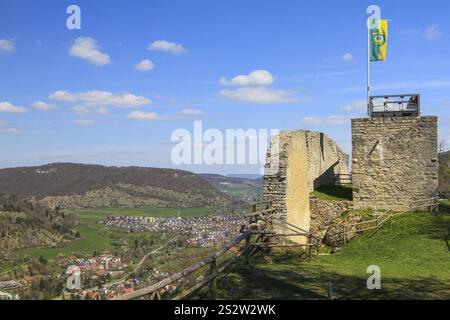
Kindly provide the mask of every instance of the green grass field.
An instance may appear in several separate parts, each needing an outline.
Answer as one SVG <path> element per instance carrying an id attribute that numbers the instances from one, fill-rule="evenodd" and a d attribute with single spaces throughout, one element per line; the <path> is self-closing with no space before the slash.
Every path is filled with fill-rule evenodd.
<path id="1" fill-rule="evenodd" d="M 168 208 L 146 207 L 138 208 L 109 208 L 87 209 L 73 211 L 72 213 L 76 215 L 81 223 L 74 229 L 81 234 L 81 239 L 73 241 L 67 244 L 61 246 L 50 248 L 29 248 L 17 251 L 16 255 L 20 257 L 25 255 L 36 258 L 42 256 L 47 259 L 51 259 L 59 254 L 69 255 L 74 253 L 91 254 L 95 251 L 99 252 L 116 250 L 116 247 L 112 244 L 111 233 L 114 233 L 114 242 L 128 241 L 137 235 L 125 232 L 115 229 L 108 229 L 98 225 L 98 222 L 109 216 L 133 216 L 172 217 L 180 215 L 185 217 L 190 216 L 203 216 L 208 214 L 207 208 L 194 208 L 180 209 Z"/>
<path id="2" fill-rule="evenodd" d="M 440 203 L 440 209 L 447 212 L 450 212 L 450 200 L 441 200 Z"/>
<path id="3" fill-rule="evenodd" d="M 342 186 L 323 186 L 319 188 L 311 193 L 314 196 L 319 199 L 326 200 L 347 201 L 351 201 L 352 199 L 352 185 L 344 185 Z"/>
<path id="4" fill-rule="evenodd" d="M 441 214 L 435 217 L 426 212 L 398 218 L 392 224 L 388 224 L 379 231 L 378 235 L 367 233 L 352 242 L 340 252 L 334 255 L 314 257 L 310 262 L 299 259 L 298 255 L 280 254 L 267 257 L 255 256 L 250 266 L 240 265 L 229 276 L 219 283 L 219 298 L 228 299 L 327 299 L 327 283 L 331 280 L 335 299 L 450 299 L 450 252 L 444 240 L 450 229 L 450 214 Z M 381 290 L 367 290 L 366 281 L 369 276 L 366 272 L 369 265 L 378 265 L 381 269 Z"/>
<path id="5" fill-rule="evenodd" d="M 187 208 L 183 209 L 169 208 L 147 207 L 140 207 L 138 208 L 101 208 L 77 210 L 71 212 L 77 215 L 82 223 L 94 224 L 108 216 L 128 216 L 161 217 L 176 217 L 180 212 L 180 216 L 184 217 L 203 216 L 208 214 L 207 208 Z"/>

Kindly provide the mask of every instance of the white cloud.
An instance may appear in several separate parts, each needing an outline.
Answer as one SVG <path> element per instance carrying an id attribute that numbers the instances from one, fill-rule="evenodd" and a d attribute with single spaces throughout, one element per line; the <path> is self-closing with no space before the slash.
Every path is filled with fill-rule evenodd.
<path id="1" fill-rule="evenodd" d="M 432 41 L 437 39 L 441 37 L 444 34 L 440 31 L 439 26 L 440 25 L 435 24 L 425 29 L 425 36 L 427 40 Z"/>
<path id="2" fill-rule="evenodd" d="M 15 50 L 15 43 L 12 41 L 4 39 L 0 39 L 0 53 L 7 53 L 14 52 Z"/>
<path id="3" fill-rule="evenodd" d="M 226 98 L 241 101 L 255 103 L 267 104 L 274 103 L 289 103 L 298 102 L 298 98 L 291 92 L 288 91 L 271 89 L 263 87 L 244 87 L 234 90 L 230 90 L 226 89 L 219 92 L 220 95 Z"/>
<path id="4" fill-rule="evenodd" d="M 99 115 L 106 115 L 110 113 L 110 111 L 106 108 L 103 107 L 99 108 L 91 108 L 84 106 L 75 106 L 71 109 L 78 115 L 96 114 Z"/>
<path id="5" fill-rule="evenodd" d="M 148 50 L 170 52 L 174 54 L 182 54 L 187 52 L 187 50 L 180 44 L 175 43 L 164 40 L 157 40 L 150 44 L 149 43 Z"/>
<path id="6" fill-rule="evenodd" d="M 95 111 L 96 114 L 101 115 L 106 115 L 110 113 L 110 112 L 107 108 L 101 107 L 102 108 L 97 108 Z"/>
<path id="7" fill-rule="evenodd" d="M 74 96 L 69 92 L 67 91 L 59 90 L 49 95 L 49 97 L 50 99 L 60 101 L 71 102 L 76 100 Z"/>
<path id="8" fill-rule="evenodd" d="M 41 101 L 37 101 L 33 103 L 32 106 L 37 109 L 43 111 L 48 111 L 53 110 L 57 108 L 56 105 L 51 104 Z"/>
<path id="9" fill-rule="evenodd" d="M 152 70 L 155 66 L 153 62 L 147 59 L 145 59 L 143 60 L 135 66 L 135 70 L 136 69 L 140 71 L 147 71 Z"/>
<path id="10" fill-rule="evenodd" d="M 202 110 L 196 109 L 192 109 L 186 108 L 188 109 L 184 109 L 177 111 L 177 114 L 182 116 L 195 117 L 201 116 L 205 114 L 206 113 Z"/>
<path id="11" fill-rule="evenodd" d="M 365 110 L 367 109 L 367 101 L 365 100 L 355 100 L 357 101 L 353 101 L 345 105 L 344 105 L 343 109 L 346 111 Z"/>
<path id="12" fill-rule="evenodd" d="M 318 125 L 338 125 L 349 124 L 351 119 L 352 118 L 341 116 L 330 116 L 326 117 L 304 117 L 301 122 L 305 124 Z"/>
<path id="13" fill-rule="evenodd" d="M 343 59 L 341 60 L 348 61 L 352 61 L 354 58 L 352 54 L 347 52 L 346 54 L 345 52 L 344 56 L 343 54 L 341 58 Z"/>
<path id="14" fill-rule="evenodd" d="M 16 128 L 12 127 L 6 122 L 2 120 L 0 120 L 0 133 L 17 133 L 20 131 Z"/>
<path id="15" fill-rule="evenodd" d="M 27 109 L 19 106 L 16 106 L 10 103 L 11 102 L 4 101 L 6 102 L 0 102 L 0 112 L 11 113 L 23 113 L 27 111 Z"/>
<path id="16" fill-rule="evenodd" d="M 91 120 L 90 120 L 76 119 L 78 120 L 74 120 L 73 123 L 77 125 L 83 126 L 87 126 L 95 124 L 95 121 Z"/>
<path id="17" fill-rule="evenodd" d="M 222 85 L 233 86 L 246 86 L 271 85 L 274 81 L 272 74 L 268 71 L 264 70 L 256 70 L 251 72 L 247 75 L 239 75 L 229 80 L 223 77 L 219 80 Z"/>
<path id="18" fill-rule="evenodd" d="M 137 96 L 133 94 L 128 93 L 118 94 L 114 94 L 110 92 L 102 91 L 90 91 L 79 93 L 71 93 L 67 91 L 63 91 L 59 90 L 61 91 L 56 91 L 49 96 L 52 100 L 76 102 L 81 102 L 86 106 L 93 107 L 110 106 L 122 108 L 140 107 L 151 104 L 153 102 L 151 100 L 142 96 Z"/>
<path id="19" fill-rule="evenodd" d="M 147 105 L 151 104 L 151 100 L 146 98 L 142 96 L 138 96 L 128 93 L 123 94 L 115 95 L 109 92 L 97 91 L 88 91 L 90 92 L 80 93 L 76 95 L 77 99 L 84 102 L 86 105 L 97 106 L 107 106 L 107 105 L 124 108 L 131 107 L 138 107 Z"/>
<path id="20" fill-rule="evenodd" d="M 141 121 L 152 121 L 159 120 L 161 119 L 157 113 L 153 112 L 131 111 L 126 117 L 127 119 Z"/>
<path id="21" fill-rule="evenodd" d="M 90 108 L 83 106 L 75 106 L 71 108 L 73 109 L 72 110 L 78 115 L 85 115 L 90 113 Z"/>
<path id="22" fill-rule="evenodd" d="M 70 47 L 69 54 L 72 56 L 87 60 L 91 63 L 100 66 L 110 64 L 110 59 L 108 54 L 101 52 L 96 40 L 92 38 L 88 37 L 78 37 L 75 41 L 71 48 Z"/>

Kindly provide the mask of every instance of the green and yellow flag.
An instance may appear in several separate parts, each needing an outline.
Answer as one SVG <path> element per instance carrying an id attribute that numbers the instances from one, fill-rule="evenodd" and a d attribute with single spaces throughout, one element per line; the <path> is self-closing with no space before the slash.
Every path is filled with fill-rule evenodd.
<path id="1" fill-rule="evenodd" d="M 385 61 L 386 59 L 387 48 L 388 32 L 388 20 L 375 20 L 375 18 L 372 22 L 370 32 L 370 61 Z"/>

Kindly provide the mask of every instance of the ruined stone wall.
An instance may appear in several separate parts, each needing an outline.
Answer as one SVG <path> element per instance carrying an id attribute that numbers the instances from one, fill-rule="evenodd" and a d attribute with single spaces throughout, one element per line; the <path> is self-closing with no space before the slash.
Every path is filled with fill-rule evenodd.
<path id="1" fill-rule="evenodd" d="M 264 178 L 263 199 L 272 199 L 273 207 L 277 208 L 276 215 L 282 220 L 293 224 L 309 232 L 311 223 L 309 193 L 321 185 L 334 185 L 334 174 L 348 174 L 348 156 L 340 150 L 336 143 L 322 133 L 318 132 L 296 130 L 283 132 L 274 138 L 267 154 L 266 170 Z M 304 242 L 305 238 L 300 241 L 297 237 L 296 242 Z"/>
<path id="2" fill-rule="evenodd" d="M 311 224 L 310 231 L 315 235 L 323 238 L 327 232 L 329 227 L 333 224 L 336 219 L 340 217 L 343 213 L 353 208 L 353 201 L 343 201 L 325 200 L 319 199 L 312 197 L 310 200 Z"/>
<path id="3" fill-rule="evenodd" d="M 389 209 L 398 210 L 407 210 L 411 201 L 425 199 L 435 196 L 438 188 L 437 117 L 428 116 L 426 117 L 397 117 L 352 119 L 352 162 L 353 184 L 353 199 L 355 208 Z"/>

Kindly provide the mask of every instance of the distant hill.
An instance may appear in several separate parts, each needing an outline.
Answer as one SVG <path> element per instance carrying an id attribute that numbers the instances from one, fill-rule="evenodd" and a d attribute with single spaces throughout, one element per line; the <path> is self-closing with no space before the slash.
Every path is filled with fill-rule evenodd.
<path id="1" fill-rule="evenodd" d="M 72 216 L 67 214 L 60 210 L 52 210 L 32 201 L 28 201 L 15 195 L 5 195 L 0 194 L 0 259 L 11 257 L 11 253 L 15 250 L 30 247 L 55 245 L 75 239 L 78 235 L 73 232 L 72 229 L 76 222 Z"/>
<path id="2" fill-rule="evenodd" d="M 256 200 L 260 198 L 262 193 L 263 181 L 262 177 L 259 177 L 259 179 L 250 178 L 234 177 L 226 176 L 215 174 L 200 174 L 205 179 L 218 190 L 238 200 L 247 201 L 251 201 Z M 244 175 L 247 176 L 254 176 L 252 175 Z"/>
<path id="3" fill-rule="evenodd" d="M 231 178 L 237 178 L 249 180 L 254 180 L 263 179 L 263 176 L 258 174 L 227 174 L 226 177 Z"/>
<path id="4" fill-rule="evenodd" d="M 50 207 L 99 207 L 152 205 L 157 206 L 227 208 L 231 203 L 230 198 L 217 190 L 201 176 L 186 171 L 170 169 L 135 167 L 111 167 L 71 163 L 53 163 L 41 166 L 0 169 L 0 193 L 16 194 L 24 197 L 33 198 L 46 202 Z"/>
<path id="5" fill-rule="evenodd" d="M 450 151 L 446 151 L 448 152 L 441 153 L 439 156 L 439 191 L 441 192 L 450 193 Z"/>

